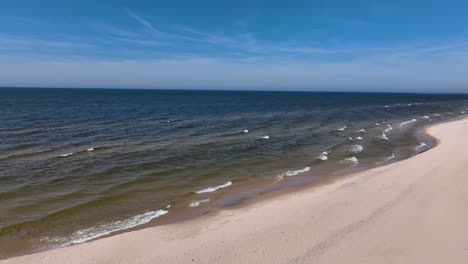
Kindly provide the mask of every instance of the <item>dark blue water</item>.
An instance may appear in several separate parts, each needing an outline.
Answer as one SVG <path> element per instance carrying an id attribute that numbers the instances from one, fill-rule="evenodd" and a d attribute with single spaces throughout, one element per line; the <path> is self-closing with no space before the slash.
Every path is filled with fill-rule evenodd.
<path id="1" fill-rule="evenodd" d="M 49 247 L 81 242 L 150 223 L 163 223 L 195 215 L 240 201 L 250 195 L 287 186 L 289 182 L 306 183 L 329 173 L 384 164 L 413 155 L 431 146 L 414 135 L 417 130 L 426 125 L 455 118 L 464 114 L 468 106 L 468 95 L 433 95 L 409 94 L 289 92 L 187 91 L 150 90 L 46 89 L 0 89 L 0 257 Z"/>

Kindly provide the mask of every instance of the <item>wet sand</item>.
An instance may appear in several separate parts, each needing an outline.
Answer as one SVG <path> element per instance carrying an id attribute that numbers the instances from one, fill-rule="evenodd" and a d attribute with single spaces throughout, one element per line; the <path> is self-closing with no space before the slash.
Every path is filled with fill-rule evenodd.
<path id="1" fill-rule="evenodd" d="M 427 132 L 442 142 L 435 148 L 407 160 L 353 174 L 327 185 L 306 188 L 237 208 L 224 210 L 191 220 L 134 231 L 78 245 L 0 261 L 0 263 L 242 263 L 461 263 L 468 262 L 468 211 L 465 207 L 468 203 L 468 119 L 463 119 L 430 127 Z"/>

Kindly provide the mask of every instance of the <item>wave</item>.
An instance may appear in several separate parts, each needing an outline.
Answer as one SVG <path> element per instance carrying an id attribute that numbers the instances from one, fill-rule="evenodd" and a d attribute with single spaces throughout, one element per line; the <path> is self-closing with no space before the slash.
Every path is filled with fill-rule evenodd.
<path id="1" fill-rule="evenodd" d="M 328 151 L 325 151 L 321 153 L 318 157 L 318 159 L 324 161 L 328 160 L 328 155 L 332 152 Z"/>
<path id="2" fill-rule="evenodd" d="M 245 129 L 247 130 L 243 130 L 243 133 L 249 133 L 249 130 Z"/>
<path id="3" fill-rule="evenodd" d="M 382 135 L 381 135 L 377 137 L 385 140 L 388 140 L 388 138 L 385 132 L 382 132 Z"/>
<path id="4" fill-rule="evenodd" d="M 366 133 L 366 130 L 364 129 L 359 129 L 361 130 L 357 130 L 356 132 L 361 133 Z"/>
<path id="5" fill-rule="evenodd" d="M 296 170 L 288 171 L 284 173 L 280 174 L 275 177 L 277 178 L 276 182 L 280 181 L 286 176 L 290 177 L 291 176 L 295 176 L 300 174 L 303 173 L 310 171 L 310 167 L 304 167 L 306 168 Z"/>
<path id="6" fill-rule="evenodd" d="M 335 130 L 341 131 L 344 131 L 348 126 L 347 127 L 346 125 L 342 127 Z"/>
<path id="7" fill-rule="evenodd" d="M 386 133 L 387 133 L 392 130 L 393 130 L 393 127 L 391 125 L 387 125 L 387 128 L 383 131 Z"/>
<path id="8" fill-rule="evenodd" d="M 94 151 L 94 148 L 92 147 L 85 149 L 88 151 Z"/>
<path id="9" fill-rule="evenodd" d="M 411 120 L 400 123 L 400 127 L 402 127 L 406 125 L 417 121 L 416 119 L 411 119 Z"/>
<path id="10" fill-rule="evenodd" d="M 267 135 L 260 137 L 263 139 L 269 139 L 271 138 Z"/>
<path id="11" fill-rule="evenodd" d="M 425 119 L 430 119 L 430 117 L 426 115 L 421 118 Z"/>
<path id="12" fill-rule="evenodd" d="M 364 149 L 365 148 L 361 145 L 355 145 L 351 147 L 351 152 L 356 154 L 362 152 Z"/>
<path id="13" fill-rule="evenodd" d="M 349 157 L 344 159 L 342 162 L 343 163 L 352 164 L 356 164 L 360 161 L 355 157 L 353 156 L 354 157 Z"/>
<path id="14" fill-rule="evenodd" d="M 220 189 L 228 187 L 232 185 L 232 183 L 233 182 L 229 181 L 224 184 L 217 186 L 213 187 L 209 187 L 196 192 L 198 194 L 213 192 L 214 192 Z"/>
<path id="15" fill-rule="evenodd" d="M 72 155 L 75 153 L 69 152 L 71 153 L 61 154 L 58 156 L 62 157 L 67 157 Z"/>
<path id="16" fill-rule="evenodd" d="M 360 136 L 356 137 L 356 140 L 362 140 L 364 139 Z"/>
<path id="17" fill-rule="evenodd" d="M 383 161 L 375 163 L 378 164 L 382 164 L 387 162 L 395 158 L 395 155 L 392 151 L 392 155 L 388 157 L 386 157 Z"/>
<path id="18" fill-rule="evenodd" d="M 376 126 L 380 126 L 380 123 L 375 123 Z"/>
<path id="19" fill-rule="evenodd" d="M 210 201 L 210 199 L 202 199 L 204 200 L 195 201 L 191 202 L 189 206 L 192 207 L 196 207 L 203 203 L 206 203 Z"/>
<path id="20" fill-rule="evenodd" d="M 63 246 L 67 246 L 75 244 L 78 244 L 104 236 L 108 235 L 112 233 L 125 230 L 148 223 L 153 219 L 157 218 L 168 213 L 168 211 L 160 209 L 161 210 L 147 212 L 143 214 L 137 215 L 127 219 L 123 220 L 119 220 L 111 223 L 103 224 L 98 225 L 93 227 L 84 229 L 74 232 L 71 236 L 67 237 L 58 237 L 47 239 L 52 242 L 59 243 Z"/>
<path id="21" fill-rule="evenodd" d="M 416 148 L 416 150 L 419 150 L 427 146 L 427 144 L 423 142 L 421 142 L 420 145 L 419 144 Z"/>

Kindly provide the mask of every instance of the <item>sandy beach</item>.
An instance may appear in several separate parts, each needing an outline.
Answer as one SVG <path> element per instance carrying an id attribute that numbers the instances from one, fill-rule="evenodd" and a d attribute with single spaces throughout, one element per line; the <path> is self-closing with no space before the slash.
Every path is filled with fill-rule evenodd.
<path id="1" fill-rule="evenodd" d="M 409 159 L 386 166 L 372 169 L 352 175 L 323 186 L 305 188 L 248 205 L 211 214 L 192 220 L 135 231 L 65 248 L 4 260 L 0 263 L 163 263 L 468 263 L 468 174 L 468 120 L 464 119 L 429 127 L 428 132 L 442 142 L 435 148 Z"/>

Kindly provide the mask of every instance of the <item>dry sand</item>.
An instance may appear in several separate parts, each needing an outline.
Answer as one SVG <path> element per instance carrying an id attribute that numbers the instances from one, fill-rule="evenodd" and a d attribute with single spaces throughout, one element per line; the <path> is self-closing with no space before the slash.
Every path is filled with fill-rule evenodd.
<path id="1" fill-rule="evenodd" d="M 431 127 L 429 133 L 440 139 L 441 143 L 438 147 L 410 159 L 386 166 L 355 174 L 328 185 L 303 190 L 235 209 L 225 210 L 215 215 L 206 216 L 193 220 L 126 233 L 79 245 L 6 260 L 0 263 L 57 263 L 61 264 L 86 263 L 329 263 L 468 263 L 468 121 L 460 120 Z"/>

